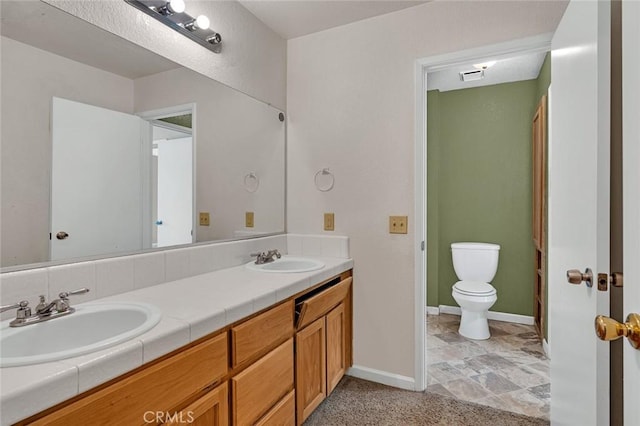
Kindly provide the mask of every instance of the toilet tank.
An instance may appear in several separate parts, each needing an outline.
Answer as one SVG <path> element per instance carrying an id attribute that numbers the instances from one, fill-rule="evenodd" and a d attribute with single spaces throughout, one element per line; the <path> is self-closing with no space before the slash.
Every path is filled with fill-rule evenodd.
<path id="1" fill-rule="evenodd" d="M 497 271 L 500 246 L 496 244 L 473 242 L 458 242 L 451 245 L 453 264 L 455 272 L 459 280 L 484 282 L 488 283 L 492 281 Z"/>

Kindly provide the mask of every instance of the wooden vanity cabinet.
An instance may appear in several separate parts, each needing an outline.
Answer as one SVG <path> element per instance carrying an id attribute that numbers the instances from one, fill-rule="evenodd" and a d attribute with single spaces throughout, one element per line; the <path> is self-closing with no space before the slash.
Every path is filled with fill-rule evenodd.
<path id="1" fill-rule="evenodd" d="M 107 424 L 140 425 L 179 424 L 229 426 L 290 426 L 301 424 L 335 387 L 351 363 L 351 271 L 321 283 L 312 289 L 231 325 L 207 338 L 202 339 L 98 387 L 18 423 L 40 425 Z"/>
<path id="2" fill-rule="evenodd" d="M 113 382 L 88 395 L 78 397 L 62 407 L 35 420 L 28 419 L 17 424 L 48 425 L 113 424 L 140 425 L 157 423 L 155 413 L 168 413 L 203 390 L 221 380 L 228 372 L 228 344 L 227 333 L 225 332 L 207 340 Z"/>
<path id="3" fill-rule="evenodd" d="M 297 322 L 299 330 L 296 334 L 296 416 L 297 424 L 301 425 L 304 421 L 333 390 L 344 375 L 347 369 L 351 364 L 350 322 L 351 296 L 351 288 L 352 278 L 349 277 L 308 299 L 298 302 L 300 315 Z"/>

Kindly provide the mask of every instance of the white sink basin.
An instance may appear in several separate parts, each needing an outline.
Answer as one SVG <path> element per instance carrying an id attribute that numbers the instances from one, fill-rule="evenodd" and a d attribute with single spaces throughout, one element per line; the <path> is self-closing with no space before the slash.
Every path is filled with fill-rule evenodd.
<path id="1" fill-rule="evenodd" d="M 115 302 L 111 303 L 97 303 L 78 305 L 74 313 L 47 321 L 16 328 L 9 327 L 10 320 L 2 321 L 0 328 L 0 367 L 9 367 L 34 364 L 59 360 L 93 352 L 127 341 L 153 328 L 161 320 L 161 312 L 157 307 L 144 303 Z"/>
<path id="2" fill-rule="evenodd" d="M 246 264 L 247 269 L 270 273 L 295 273 L 306 272 L 323 269 L 325 264 L 318 260 L 304 257 L 282 256 L 283 257 L 272 262 L 261 264 L 255 264 L 254 261 Z"/>

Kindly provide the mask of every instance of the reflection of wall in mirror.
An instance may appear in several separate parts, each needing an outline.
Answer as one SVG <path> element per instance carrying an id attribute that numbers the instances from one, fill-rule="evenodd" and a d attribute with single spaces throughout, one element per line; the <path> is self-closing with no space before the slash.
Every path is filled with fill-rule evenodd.
<path id="1" fill-rule="evenodd" d="M 16 265 L 47 261 L 49 254 L 49 201 L 51 158 L 49 125 L 52 97 L 56 96 L 127 113 L 133 113 L 133 81 L 50 53 L 2 36 L 1 40 L 2 56 L 2 121 L 1 138 L 2 148 L 1 226 L 2 266 Z"/>
<path id="2" fill-rule="evenodd" d="M 255 227 L 252 231 L 261 233 L 284 231 L 284 124 L 279 121 L 277 110 L 188 69 L 182 68 L 135 79 L 135 110 L 139 113 L 163 108 L 178 104 L 196 103 L 195 125 L 196 153 L 196 211 L 211 212 L 211 223 L 209 227 L 199 226 L 196 234 L 198 242 L 239 237 L 238 231 L 245 230 L 245 211 L 255 211 Z M 244 175 L 253 170 L 260 178 L 260 189 L 253 194 L 244 190 Z"/>
<path id="3" fill-rule="evenodd" d="M 234 238 L 234 231 L 244 230 L 244 211 L 256 211 L 255 232 L 276 232 L 284 230 L 284 124 L 277 119 L 278 111 L 247 96 L 187 69 L 180 69 L 134 80 L 97 69 L 7 38 L 2 36 L 2 154 L 2 267 L 49 261 L 49 196 L 51 164 L 49 121 L 52 97 L 56 96 L 125 113 L 146 111 L 168 106 L 196 102 L 199 118 L 196 133 L 202 135 L 202 141 L 196 141 L 197 163 L 197 211 L 209 211 L 212 215 L 212 227 L 198 227 L 198 241 Z M 255 171 L 261 179 L 260 190 L 252 194 L 243 189 L 243 177 L 250 171 Z M 186 75 L 186 81 L 178 81 Z"/>

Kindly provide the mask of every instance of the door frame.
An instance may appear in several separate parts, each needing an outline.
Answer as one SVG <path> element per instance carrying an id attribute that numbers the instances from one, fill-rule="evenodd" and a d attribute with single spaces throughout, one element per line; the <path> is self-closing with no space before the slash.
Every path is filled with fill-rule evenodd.
<path id="1" fill-rule="evenodd" d="M 414 343 L 414 390 L 423 392 L 426 388 L 426 366 L 427 362 L 426 339 L 426 302 L 427 292 L 426 279 L 427 275 L 426 248 L 427 235 L 426 230 L 427 199 L 426 195 L 427 181 L 427 73 L 457 65 L 485 59 L 489 56 L 498 60 L 529 53 L 546 52 L 551 50 L 551 41 L 553 32 L 540 35 L 439 55 L 416 59 L 415 64 L 415 156 L 414 172 L 415 200 L 414 208 L 415 222 L 414 239 L 416 243 L 414 255 L 415 274 L 415 283 L 414 294 L 415 298 Z"/>
<path id="2" fill-rule="evenodd" d="M 151 223 L 151 211 L 149 191 L 151 175 L 150 157 L 144 155 L 148 147 L 150 153 L 154 121 L 161 119 L 179 115 L 192 114 L 192 126 L 191 130 L 192 144 L 192 243 L 197 241 L 197 222 L 196 187 L 197 167 L 196 158 L 197 124 L 196 103 L 189 103 L 147 111 L 137 113 L 137 115 L 149 123 L 149 133 L 141 145 L 143 161 L 148 161 L 142 167 L 144 176 L 143 183 L 143 197 L 145 204 L 143 211 L 147 218 L 147 222 Z M 151 237 L 150 231 L 143 235 L 148 241 L 150 245 Z M 143 232 L 147 228 L 143 228 Z"/>

